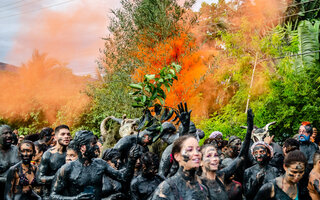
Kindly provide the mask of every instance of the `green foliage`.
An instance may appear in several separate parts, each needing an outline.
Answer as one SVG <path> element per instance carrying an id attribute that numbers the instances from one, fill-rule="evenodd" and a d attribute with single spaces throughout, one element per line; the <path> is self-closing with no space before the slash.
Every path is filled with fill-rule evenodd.
<path id="1" fill-rule="evenodd" d="M 299 56 L 301 61 L 301 65 L 305 68 L 306 67 L 314 67 L 313 65 L 317 59 L 318 61 L 319 59 L 319 52 L 314 51 L 319 51 L 319 29 L 320 21 L 314 20 L 314 25 L 309 21 L 302 21 L 300 22 L 298 27 L 299 41 L 299 53 L 304 55 Z M 316 53 L 311 53 L 309 52 L 314 52 Z"/>
<path id="2" fill-rule="evenodd" d="M 174 63 L 169 66 L 165 67 L 163 67 L 158 75 L 153 74 L 145 75 L 144 78 L 143 82 L 134 84 L 130 84 L 130 87 L 134 89 L 135 91 L 129 94 L 134 95 L 133 99 L 135 102 L 131 105 L 134 107 L 143 107 L 146 109 L 155 106 L 156 100 L 161 101 L 159 102 L 163 105 L 166 98 L 166 96 L 165 92 L 163 88 L 165 87 L 168 92 L 170 91 L 170 86 L 172 86 L 174 80 L 177 80 L 177 76 L 176 73 L 177 73 L 181 70 L 181 66 Z"/>
<path id="3" fill-rule="evenodd" d="M 262 57 L 276 57 L 289 56 L 266 63 L 267 65 L 272 66 L 274 71 L 269 74 L 269 85 L 270 89 L 268 93 L 263 94 L 250 100 L 250 106 L 253 110 L 255 116 L 254 120 L 254 124 L 261 128 L 271 121 L 278 122 L 270 127 L 271 131 L 275 136 L 275 141 L 281 141 L 296 134 L 299 127 L 302 121 L 311 121 L 316 128 L 320 125 L 319 121 L 320 115 L 320 96 L 319 89 L 320 71 L 319 58 L 317 54 L 312 53 L 294 57 L 290 55 L 294 54 L 319 50 L 319 41 L 318 37 L 319 33 L 318 22 L 301 21 L 298 30 L 293 30 L 291 25 L 275 27 L 271 33 L 260 39 L 260 54 L 265 55 Z M 243 138 L 245 131 L 240 129 L 240 125 L 246 125 L 245 104 L 248 92 L 248 86 L 240 81 L 251 71 L 241 70 L 233 74 L 233 80 L 239 83 L 240 87 L 227 105 L 209 119 L 201 122 L 200 126 L 205 132 L 207 137 L 215 130 L 221 131 L 225 137 L 232 135 L 237 135 Z M 237 63 L 245 62 L 245 55 L 252 60 L 248 54 L 245 54 L 244 48 L 236 42 L 242 37 L 238 32 L 233 38 L 228 35 L 222 38 L 230 40 L 226 42 L 227 51 L 231 50 L 229 55 L 237 57 Z"/>

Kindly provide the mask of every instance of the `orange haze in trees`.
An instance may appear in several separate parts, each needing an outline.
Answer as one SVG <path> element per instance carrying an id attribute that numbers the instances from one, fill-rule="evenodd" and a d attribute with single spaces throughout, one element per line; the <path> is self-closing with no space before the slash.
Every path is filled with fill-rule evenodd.
<path id="1" fill-rule="evenodd" d="M 255 55 L 259 53 L 259 60 L 262 54 L 259 45 L 259 39 L 263 36 L 273 27 L 282 21 L 282 16 L 288 5 L 287 0 L 251 0 L 238 5 L 231 3 L 221 3 L 219 7 L 211 5 L 205 5 L 200 11 L 201 15 L 198 17 L 197 24 L 191 28 L 191 34 L 182 33 L 178 36 L 173 37 L 157 44 L 152 48 L 140 45 L 136 56 L 145 63 L 145 66 L 139 66 L 133 76 L 135 80 L 140 82 L 145 74 L 157 74 L 163 66 L 171 64 L 173 62 L 179 63 L 182 67 L 182 69 L 178 76 L 178 81 L 175 81 L 171 90 L 167 95 L 166 105 L 175 107 L 179 102 L 184 101 L 188 102 L 189 107 L 193 110 L 193 116 L 208 117 L 219 110 L 228 103 L 235 93 L 242 87 L 239 83 L 246 86 L 248 91 L 250 84 Z M 253 86 L 250 90 L 251 94 L 251 98 L 255 98 L 268 92 L 268 84 L 269 78 L 268 73 L 270 66 L 260 62 L 256 67 Z M 219 37 L 218 31 L 224 31 L 241 35 L 228 39 L 232 41 L 235 50 L 238 48 L 244 51 L 245 57 L 240 57 L 234 56 L 225 50 L 225 43 L 224 38 Z M 246 71 L 241 80 L 237 75 Z M 185 27 L 186 31 L 190 27 Z"/>
<path id="2" fill-rule="evenodd" d="M 0 72 L 0 89 L 1 93 L 0 98 L 0 116 L 10 121 L 19 120 L 26 120 L 26 117 L 32 112 L 41 112 L 50 125 L 56 122 L 58 111 L 59 113 L 61 122 L 71 126 L 84 110 L 89 102 L 88 98 L 85 94 L 80 92 L 85 88 L 87 78 L 73 75 L 70 69 L 67 68 L 56 60 L 48 57 L 44 54 L 40 54 L 38 51 L 34 51 L 31 59 L 20 67 L 17 73 L 9 72 Z"/>
<path id="3" fill-rule="evenodd" d="M 200 79 L 206 74 L 208 68 L 205 64 L 205 60 L 214 52 L 210 51 L 194 51 L 195 45 L 195 41 L 189 38 L 187 34 L 181 32 L 180 35 L 163 41 L 152 47 L 139 46 L 139 50 L 136 56 L 145 63 L 145 66 L 140 66 L 135 72 L 133 77 L 135 81 L 142 82 L 144 74 L 157 74 L 165 66 L 169 65 L 174 62 L 180 64 L 182 68 L 178 75 L 178 81 L 174 81 L 173 85 L 167 95 L 165 102 L 167 106 L 175 107 L 182 101 L 188 102 L 190 108 L 192 108 L 195 100 L 199 94 L 196 93 L 196 88 L 198 87 Z"/>

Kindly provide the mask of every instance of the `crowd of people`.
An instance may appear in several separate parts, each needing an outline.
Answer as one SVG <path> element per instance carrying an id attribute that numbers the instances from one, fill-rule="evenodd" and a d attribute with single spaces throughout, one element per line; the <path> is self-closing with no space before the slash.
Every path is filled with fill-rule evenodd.
<path id="1" fill-rule="evenodd" d="M 67 200 L 90 199 L 119 200 L 123 199 L 144 200 L 239 200 L 243 199 L 250 200 L 272 199 L 279 200 L 320 200 L 320 155 L 316 129 L 308 122 L 302 122 L 298 134 L 291 138 L 286 139 L 281 146 L 268 135 L 268 130 L 262 133 L 253 125 L 253 112 L 249 109 L 247 115 L 246 135 L 243 141 L 237 136 L 230 136 L 227 140 L 223 140 L 223 134 L 216 130 L 205 140 L 203 145 L 199 146 L 199 140 L 205 136 L 190 120 L 190 111 L 181 104 L 177 115 L 181 121 L 178 131 L 171 122 L 163 122 L 161 130 L 151 131 L 146 129 L 135 135 L 130 135 L 120 139 L 113 148 L 103 149 L 103 140 L 94 135 L 91 131 L 83 130 L 76 132 L 73 138 L 67 125 L 60 125 L 55 128 L 43 128 L 40 133 L 21 136 L 8 125 L 0 125 L 0 199 L 11 200 L 27 200 L 40 199 Z M 167 143 L 165 150 L 160 154 L 152 152 L 148 148 L 158 139 L 162 140 L 161 144 Z"/>

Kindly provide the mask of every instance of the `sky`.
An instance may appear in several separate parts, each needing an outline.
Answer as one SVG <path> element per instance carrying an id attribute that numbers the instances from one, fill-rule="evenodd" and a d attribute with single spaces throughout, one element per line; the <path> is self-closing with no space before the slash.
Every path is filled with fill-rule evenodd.
<path id="1" fill-rule="evenodd" d="M 18 66 L 26 62 L 31 58 L 32 52 L 36 49 L 42 53 L 46 53 L 48 57 L 53 57 L 63 62 L 77 75 L 90 75 L 95 76 L 97 66 L 96 61 L 99 55 L 99 49 L 103 49 L 103 42 L 102 38 L 108 34 L 107 27 L 108 23 L 108 19 L 111 15 L 111 9 L 121 8 L 120 0 L 9 0 L 0 0 L 0 62 L 4 62 L 10 64 Z M 194 12 L 199 10 L 202 2 L 212 3 L 218 0 L 198 0 L 193 7 Z"/>

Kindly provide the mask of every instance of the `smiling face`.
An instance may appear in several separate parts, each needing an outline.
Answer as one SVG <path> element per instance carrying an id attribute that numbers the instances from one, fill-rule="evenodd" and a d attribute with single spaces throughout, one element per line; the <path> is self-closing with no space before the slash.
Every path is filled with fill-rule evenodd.
<path id="1" fill-rule="evenodd" d="M 202 169 L 205 173 L 208 172 L 217 171 L 219 166 L 219 160 L 220 162 L 219 156 L 217 151 L 214 147 L 210 146 L 202 150 L 203 155 L 201 163 Z"/>
<path id="2" fill-rule="evenodd" d="M 71 138 L 71 135 L 69 130 L 64 128 L 63 128 L 59 130 L 58 133 L 55 134 L 55 139 L 60 145 L 64 146 L 68 146 L 70 142 Z"/>
<path id="3" fill-rule="evenodd" d="M 286 172 L 285 175 L 286 179 L 294 184 L 299 182 L 303 176 L 305 171 L 305 164 L 301 162 L 295 162 L 288 167 L 287 168 L 284 164 L 284 168 Z"/>
<path id="4" fill-rule="evenodd" d="M 180 152 L 175 154 L 174 156 L 175 158 L 178 162 L 180 166 L 184 167 L 185 170 L 189 170 L 191 169 L 198 168 L 200 165 L 201 156 L 200 147 L 197 140 L 195 138 L 191 137 L 190 137 L 183 142 L 182 147 Z"/>
<path id="5" fill-rule="evenodd" d="M 265 164 L 267 161 L 269 156 L 270 156 L 269 152 L 268 152 L 266 147 L 263 145 L 258 145 L 254 147 L 253 151 L 253 155 L 255 159 L 258 164 Z"/>

